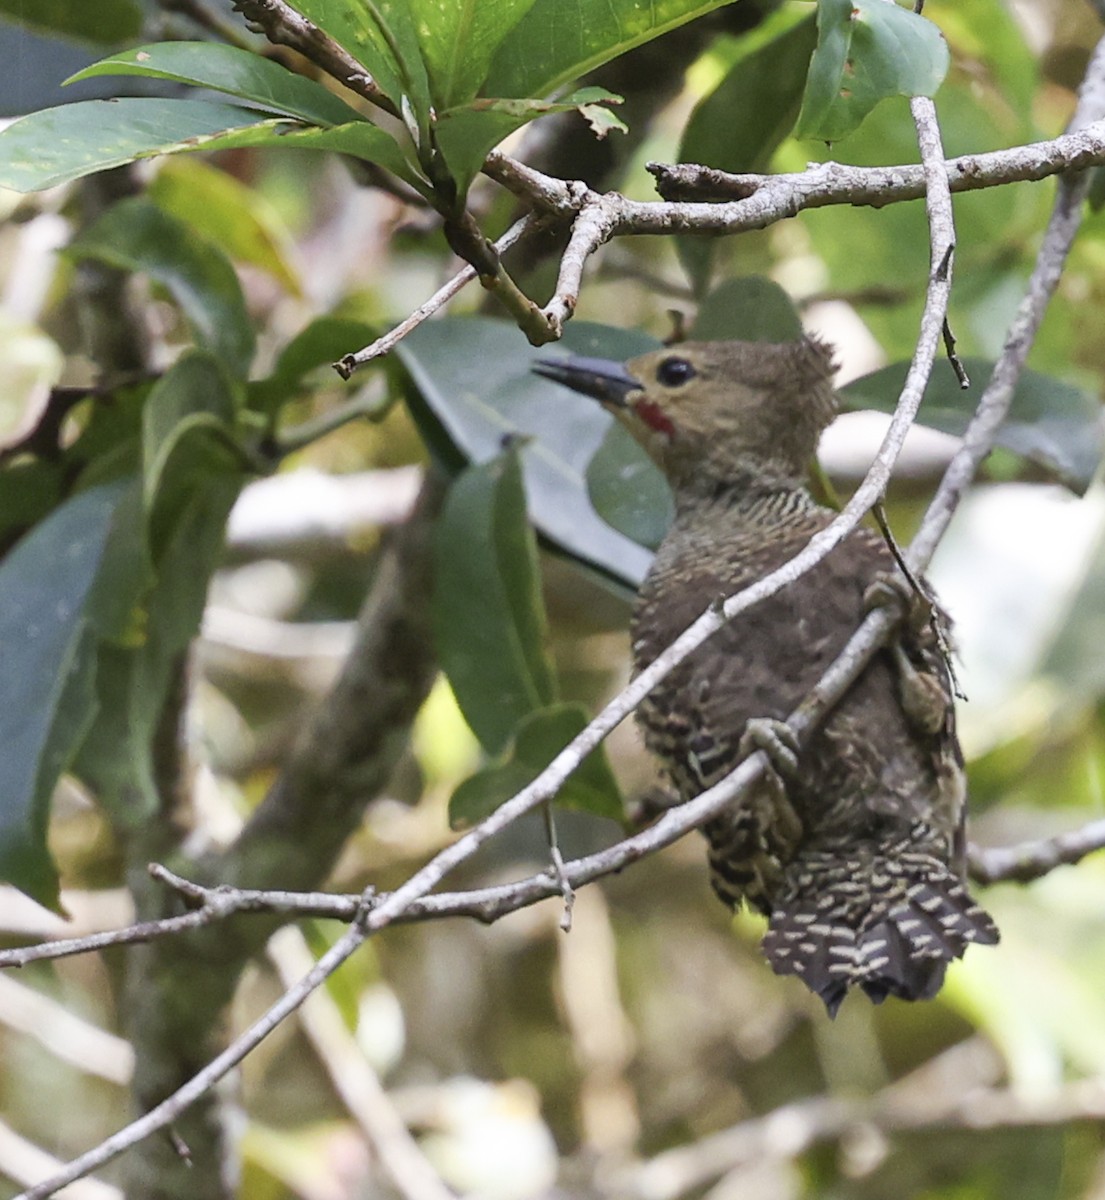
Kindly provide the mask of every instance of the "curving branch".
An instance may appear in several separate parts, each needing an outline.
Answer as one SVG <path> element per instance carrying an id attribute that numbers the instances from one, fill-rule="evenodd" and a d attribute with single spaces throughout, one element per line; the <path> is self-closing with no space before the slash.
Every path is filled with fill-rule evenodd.
<path id="1" fill-rule="evenodd" d="M 647 164 L 660 195 L 667 201 L 741 201 L 759 196 L 761 204 L 798 204 L 798 210 L 842 204 L 879 208 L 894 203 L 921 198 L 925 193 L 923 169 L 918 165 L 860 167 L 826 161 L 799 173 L 773 175 L 735 174 L 693 164 Z M 1098 121 L 1083 128 L 1073 128 L 1057 138 L 998 151 L 961 156 L 947 160 L 946 169 L 952 194 L 1028 181 L 1038 181 L 1070 169 L 1081 169 L 1101 164 L 1105 153 L 1105 122 Z"/>
<path id="2" fill-rule="evenodd" d="M 390 900 L 390 892 L 365 895 L 236 888 L 226 884 L 211 888 L 184 878 L 161 865 L 150 864 L 150 875 L 183 897 L 191 910 L 184 914 L 66 939 L 60 939 L 0 951 L 0 967 L 23 967 L 32 962 L 70 957 L 111 947 L 145 942 L 212 925 L 237 915 L 260 914 L 290 918 L 322 918 L 351 922 L 366 908 Z M 701 812 L 681 805 L 652 826 L 592 854 L 563 863 L 560 870 L 551 869 L 509 883 L 424 896 L 410 902 L 393 923 L 404 924 L 444 918 L 466 917 L 488 924 L 546 899 L 562 898 L 565 884 L 574 889 L 615 873 L 655 853 L 702 823 Z M 1097 819 L 1073 831 L 1009 847 L 968 846 L 968 870 L 973 879 L 984 886 L 1002 882 L 1028 883 L 1040 878 L 1061 866 L 1072 865 L 1105 848 L 1105 820 Z M 714 798 L 709 799 L 708 812 L 715 812 Z"/>

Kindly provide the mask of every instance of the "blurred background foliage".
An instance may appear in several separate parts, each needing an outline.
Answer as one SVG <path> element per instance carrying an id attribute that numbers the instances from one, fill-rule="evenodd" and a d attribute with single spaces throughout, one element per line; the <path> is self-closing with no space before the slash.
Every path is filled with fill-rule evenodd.
<path id="1" fill-rule="evenodd" d="M 243 1200 L 388 1196 L 394 1188 L 349 1119 L 340 1080 L 367 1062 L 443 1177 L 457 1191 L 504 1200 L 549 1196 L 672 1197 L 1040 1198 L 1105 1196 L 1105 862 L 1098 856 L 1027 886 L 1000 884 L 984 896 L 1004 933 L 1000 949 L 972 951 L 929 1005 L 847 1003 L 833 1024 L 795 981 L 774 978 L 758 956 L 759 921 L 729 918 L 708 892 L 702 848 L 694 837 L 579 894 L 570 936 L 551 901 L 485 928 L 463 919 L 391 929 L 330 981 L 318 1021 L 286 1024 L 243 1067 L 240 1124 Z M 274 477 L 247 485 L 233 512 L 197 648 L 194 707 L 196 841 L 227 845 L 275 775 L 306 710 L 335 677 L 388 531 L 406 515 L 430 454 L 457 470 L 458 453 L 484 461 L 501 449 L 489 431 L 467 426 L 450 388 L 488 403 L 499 381 L 525 381 L 528 348 L 471 287 L 449 309 L 480 323 L 428 325 L 394 357 L 344 383 L 324 364 L 403 317 L 457 269 L 432 215 L 356 180 L 333 158 L 247 149 L 152 162 L 137 171 L 144 191 L 120 233 L 100 228 L 101 248 L 165 223 L 231 262 L 257 343 L 253 380 L 296 379 L 281 423 L 310 431 L 340 404 L 359 403 L 369 418 L 305 440 Z M 1105 759 L 1105 501 L 1083 472 L 1076 494 L 1014 456 L 999 455 L 960 511 L 931 575 L 956 624 L 975 841 L 998 845 L 1049 835 L 1102 816 Z M 806 325 L 838 345 L 842 384 L 911 355 L 929 262 L 922 203 L 826 208 L 733 240 L 619 240 L 592 265 L 569 337 L 584 346 L 591 321 L 629 331 L 623 353 L 687 326 L 719 335 L 749 328 L 734 279 L 770 280 L 787 294 Z M 734 169 L 800 170 L 811 158 L 880 165 L 917 159 L 906 100 L 884 102 L 850 138 L 829 148 L 788 137 L 802 89 L 763 50 L 809 55 L 809 5 L 739 0 L 599 70 L 594 82 L 624 96 L 628 133 L 596 142 L 576 113 L 550 118 L 523 134 L 519 153 L 542 168 L 645 199 L 654 195 L 645 162 L 692 160 Z M 525 469 L 541 549 L 527 549 L 547 615 L 534 699 L 473 733 L 441 678 L 417 718 L 409 752 L 332 874 L 333 889 L 392 888 L 451 837 L 449 799 L 478 770 L 483 781 L 451 815 L 462 822 L 487 808 L 526 756 L 501 757 L 520 716 L 579 721 L 626 681 L 629 587 L 648 555 L 600 523 L 601 555 L 560 493 L 542 505 L 538 473 Z M 33 1145 L 67 1159 L 126 1121 L 129 1070 L 110 953 L 60 961 L 0 979 L 0 1176 L 21 1177 Z M 928 0 L 924 13 L 945 32 L 953 64 L 936 100 L 949 155 L 1000 148 L 1061 133 L 1100 21 L 1084 0 Z M 88 311 L 77 260 L 97 252 L 78 184 L 30 196 L 0 191 L 0 439 L 16 442 L 53 386 L 97 382 L 80 333 Z M 61 100 L 46 83 L 136 40 L 237 27 L 228 4 L 114 3 L 29 5 L 0 3 L 0 111 L 13 115 Z M 1045 181 L 957 196 L 957 270 L 949 317 L 963 354 L 993 359 L 1031 267 L 1055 186 Z M 1093 406 L 1100 402 L 1105 361 L 1105 211 L 1089 213 L 1030 361 Z M 113 830 L 84 789 L 69 781 L 56 799 L 50 835 L 74 932 L 125 923 L 130 910 Z M 324 922 L 279 934 L 239 986 L 230 1023 L 240 1029 L 338 933 Z M 950 451 L 947 435 L 919 432 L 908 448 L 888 513 L 905 541 Z M 457 887 L 515 878 L 546 862 L 543 825 L 535 816 L 510 829 L 453 879 Z M 183 295 L 145 259 L 141 286 L 161 367 L 190 341 Z M 842 492 L 862 474 L 877 442 L 880 417 L 845 415 L 825 438 L 824 465 Z M 470 487 L 472 503 L 517 509 L 517 460 L 541 456 L 524 438 Z M 593 799 L 557 818 L 566 857 L 606 845 L 619 831 Z M 639 797 L 655 776 L 630 728 L 612 737 L 606 757 L 624 796 Z M 10 889 L 0 896 L 4 943 L 57 933 L 61 921 Z M 441 653 L 464 653 L 486 594 L 439 601 Z M 533 296 L 551 290 L 555 246 L 527 247 L 508 263 Z M 492 234 L 516 216 L 513 197 L 478 178 L 469 202 Z M 52 499 L 7 492 L 3 528 L 14 537 Z M 622 530 L 648 543 L 664 522 L 654 508 L 631 505 Z M 333 318 L 295 364 L 285 349 L 321 317 Z M 1057 438 L 1072 453 L 1097 446 L 1086 424 Z M 79 407 L 64 427 L 70 443 L 90 430 Z M 601 762 L 592 781 L 608 802 L 613 783 Z M 453 372 L 435 379 L 435 352 Z"/>

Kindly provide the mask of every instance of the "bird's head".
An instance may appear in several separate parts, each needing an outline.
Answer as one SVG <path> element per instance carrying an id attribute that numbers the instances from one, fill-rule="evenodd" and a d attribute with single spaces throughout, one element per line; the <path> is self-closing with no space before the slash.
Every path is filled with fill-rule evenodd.
<path id="1" fill-rule="evenodd" d="M 837 414 L 831 349 L 810 337 L 791 343 L 689 342 L 647 353 L 623 363 L 603 359 L 576 357 L 538 361 L 535 372 L 602 401 L 624 424 L 662 469 L 675 490 L 704 484 L 753 482 L 767 486 L 800 486 L 805 480 L 820 434 Z"/>

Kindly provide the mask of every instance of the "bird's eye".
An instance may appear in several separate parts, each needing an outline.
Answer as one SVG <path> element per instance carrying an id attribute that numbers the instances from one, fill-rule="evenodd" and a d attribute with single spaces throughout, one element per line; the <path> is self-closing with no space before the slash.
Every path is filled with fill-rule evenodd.
<path id="1" fill-rule="evenodd" d="M 688 360 L 678 357 L 672 357 L 662 361 L 657 368 L 656 373 L 657 381 L 668 387 L 680 387 L 696 376 L 697 372 L 693 366 Z"/>

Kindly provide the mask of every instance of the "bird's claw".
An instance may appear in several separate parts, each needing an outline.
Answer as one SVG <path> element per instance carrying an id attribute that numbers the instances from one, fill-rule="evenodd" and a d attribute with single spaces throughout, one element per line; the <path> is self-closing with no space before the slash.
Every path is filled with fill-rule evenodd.
<path id="1" fill-rule="evenodd" d="M 798 769 L 798 756 L 800 748 L 795 734 L 785 722 L 774 718 L 760 718 L 749 719 L 739 745 L 741 756 L 760 750 L 765 753 L 777 774 L 784 779 L 795 776 Z"/>
<path id="2" fill-rule="evenodd" d="M 863 607 L 866 614 L 881 608 L 887 608 L 905 620 L 909 627 L 919 631 L 931 620 L 933 609 L 932 601 L 909 579 L 897 572 L 880 572 L 863 593 Z"/>

